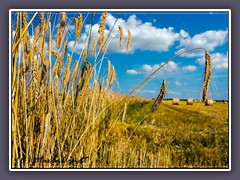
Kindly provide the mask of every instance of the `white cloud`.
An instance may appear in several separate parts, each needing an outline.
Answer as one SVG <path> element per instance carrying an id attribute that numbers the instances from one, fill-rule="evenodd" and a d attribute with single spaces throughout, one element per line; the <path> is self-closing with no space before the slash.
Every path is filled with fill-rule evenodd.
<path id="1" fill-rule="evenodd" d="M 180 30 L 180 36 L 183 38 L 188 38 L 189 36 L 189 35 L 186 31 L 182 30 Z"/>
<path id="2" fill-rule="evenodd" d="M 135 70 L 131 69 L 132 70 L 127 70 L 127 74 L 134 75 L 139 74 L 139 72 Z"/>
<path id="3" fill-rule="evenodd" d="M 178 86 L 182 86 L 182 83 L 178 82 L 180 81 L 175 81 L 175 85 Z"/>
<path id="4" fill-rule="evenodd" d="M 197 69 L 196 66 L 192 65 L 187 65 L 189 66 L 183 66 L 182 69 L 184 71 L 190 71 L 188 72 L 195 71 Z"/>
<path id="5" fill-rule="evenodd" d="M 169 47 L 173 45 L 179 38 L 179 33 L 175 33 L 173 27 L 163 28 L 158 28 L 154 26 L 149 22 L 142 22 L 141 20 L 137 19 L 136 15 L 131 15 L 127 20 L 121 19 L 123 18 L 118 19 L 116 26 L 114 27 L 110 37 L 111 42 L 108 48 L 108 52 L 115 53 L 130 53 L 136 50 L 142 50 L 163 51 L 168 51 Z M 113 15 L 109 13 L 106 21 L 106 25 L 105 36 L 107 37 L 110 30 L 116 19 Z M 130 47 L 130 52 L 126 52 L 126 47 L 128 32 L 127 34 L 128 29 L 131 30 L 132 39 Z M 118 25 L 121 25 L 123 29 L 123 43 L 122 47 L 119 47 L 119 34 Z M 95 37 L 98 39 L 99 35 L 97 31 L 99 26 L 97 23 L 92 26 L 92 31 L 91 38 Z M 80 42 L 84 42 L 87 34 L 86 33 L 90 25 L 85 25 L 83 31 Z M 81 43 L 76 45 L 76 51 L 82 48 Z M 69 46 L 70 50 L 73 46 Z"/>
<path id="6" fill-rule="evenodd" d="M 196 34 L 195 36 L 191 37 L 188 35 L 188 33 L 182 30 L 181 29 L 180 34 L 182 38 L 180 38 L 180 43 L 178 47 L 178 48 L 182 48 L 175 53 L 178 53 L 188 49 L 200 47 L 205 49 L 210 52 L 214 51 L 216 47 L 220 46 L 227 42 L 228 38 L 228 30 L 211 30 L 203 32 L 204 33 Z M 204 56 L 204 52 L 201 50 L 197 50 L 199 51 L 194 51 L 187 53 L 181 56 L 190 57 L 195 57 Z"/>
<path id="7" fill-rule="evenodd" d="M 168 95 L 180 95 L 181 93 L 180 92 L 172 91 L 168 91 L 168 93 L 167 91 Z"/>
<path id="8" fill-rule="evenodd" d="M 163 67 L 161 71 L 167 72 L 171 72 L 176 71 L 179 69 L 178 65 L 172 61 L 171 61 Z M 144 64 L 142 67 L 144 73 L 150 73 L 154 71 L 160 67 L 160 66 L 164 64 L 163 62 L 160 64 L 150 65 L 148 64 Z"/>
<path id="9" fill-rule="evenodd" d="M 163 71 L 170 72 L 177 71 L 179 68 L 177 64 L 172 61 L 169 62 L 169 63 L 165 65 L 163 69 L 165 70 Z M 162 66 L 164 63 L 161 63 Z"/>
<path id="10" fill-rule="evenodd" d="M 157 92 L 154 90 L 141 90 L 142 93 L 148 93 L 155 94 Z"/>
<path id="11" fill-rule="evenodd" d="M 160 65 L 156 64 L 152 66 L 147 64 L 144 64 L 142 67 L 143 71 L 147 73 L 149 73 L 155 71 L 156 69 L 160 67 Z"/>
<path id="12" fill-rule="evenodd" d="M 212 59 L 212 67 L 215 69 L 227 69 L 228 67 L 228 52 L 225 54 L 220 53 L 216 53 L 210 54 L 210 55 Z M 205 64 L 205 57 L 200 57 L 202 58 L 198 58 L 197 61 L 200 64 L 204 66 Z"/>

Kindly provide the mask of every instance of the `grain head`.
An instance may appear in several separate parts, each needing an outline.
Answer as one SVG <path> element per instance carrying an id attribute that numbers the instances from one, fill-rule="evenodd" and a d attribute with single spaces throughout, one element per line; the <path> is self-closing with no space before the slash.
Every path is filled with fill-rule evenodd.
<path id="1" fill-rule="evenodd" d="M 90 54 L 92 57 L 95 51 L 97 42 L 96 38 L 94 38 L 92 44 L 92 46 Z"/>
<path id="2" fill-rule="evenodd" d="M 119 40 L 119 45 L 122 46 L 123 36 L 123 29 L 121 25 L 117 26 L 119 27 L 119 35 L 120 33 Z"/>
<path id="3" fill-rule="evenodd" d="M 210 86 L 211 70 L 212 67 L 211 62 L 211 57 L 206 51 L 205 54 L 205 64 L 204 79 L 203 86 L 202 95 L 202 99 L 204 103 L 208 98 L 209 84 Z"/>

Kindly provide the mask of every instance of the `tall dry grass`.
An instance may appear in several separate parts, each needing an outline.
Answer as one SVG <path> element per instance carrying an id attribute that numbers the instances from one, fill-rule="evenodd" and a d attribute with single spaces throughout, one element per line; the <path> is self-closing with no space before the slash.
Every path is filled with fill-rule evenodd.
<path id="1" fill-rule="evenodd" d="M 128 124 L 131 105 L 134 101 L 130 96 L 133 92 L 141 90 L 151 76 L 163 67 L 168 61 L 145 79 L 126 96 L 110 91 L 116 80 L 116 72 L 113 64 L 108 59 L 106 72 L 102 74 L 102 64 L 105 59 L 106 50 L 111 42 L 110 35 L 117 24 L 118 18 L 105 37 L 105 24 L 108 13 L 104 12 L 99 23 L 99 37 L 91 37 L 91 27 L 95 20 L 95 13 L 92 13 L 90 27 L 85 41 L 85 45 L 77 60 L 73 59 L 74 49 L 81 36 L 82 28 L 87 17 L 79 14 L 72 19 L 67 18 L 67 12 L 61 12 L 58 22 L 59 26 L 56 30 L 52 22 L 53 15 L 49 13 L 35 13 L 28 22 L 28 13 L 18 11 L 16 25 L 14 29 L 15 34 L 12 38 L 12 77 L 11 142 L 11 164 L 12 168 L 88 168 L 111 167 L 121 168 L 140 167 L 169 167 L 174 164 L 170 150 L 170 145 L 165 145 L 160 148 L 150 147 L 148 134 L 141 126 L 146 121 L 146 116 L 141 117 L 135 125 Z M 68 49 L 67 34 L 75 34 L 75 42 L 71 53 Z M 123 44 L 123 29 L 119 25 L 119 46 Z M 132 37 L 129 29 L 126 47 L 129 51 Z M 75 33 L 68 30 L 72 22 L 75 26 Z M 161 131 L 150 127 L 150 132 L 156 133 Z M 30 39 L 30 33 L 33 37 L 32 43 Z M 57 33 L 57 37 L 53 33 L 54 29 Z M 93 57 L 92 63 L 88 60 Z M 56 41 L 56 47 L 53 46 Z"/>
<path id="2" fill-rule="evenodd" d="M 108 65 L 106 76 L 94 75 L 94 71 L 101 71 L 99 65 L 104 59 L 105 52 L 102 52 L 104 47 L 106 49 L 110 42 L 109 35 L 105 36 L 105 23 L 108 13 L 104 12 L 100 21 L 98 45 L 95 36 L 93 41 L 86 39 L 85 48 L 72 67 L 73 53 L 67 50 L 68 40 L 66 36 L 71 22 L 75 22 L 75 45 L 80 40 L 83 23 L 83 16 L 80 14 L 72 19 L 68 19 L 66 12 L 61 12 L 56 37 L 54 38 L 52 32 L 53 30 L 51 18 L 54 17 L 49 13 L 36 13 L 27 23 L 28 15 L 26 12 L 18 12 L 16 26 L 14 30 L 16 32 L 13 38 L 12 51 L 12 154 L 11 164 L 13 168 L 37 168 L 41 167 L 45 168 L 68 167 L 98 167 L 101 160 L 109 150 L 109 146 L 106 140 L 116 125 L 116 120 L 121 118 L 123 108 L 115 109 L 115 105 L 124 97 L 117 96 L 109 91 L 116 80 L 116 73 L 113 65 L 108 59 Z M 90 64 L 88 55 L 92 55 L 94 64 Z M 32 34 L 34 40 L 30 43 L 30 34 Z M 90 20 L 94 22 L 94 12 Z M 87 39 L 92 36 L 89 30 Z M 53 41 L 56 41 L 56 47 L 53 47 Z M 35 26 L 32 23 L 34 20 Z"/>

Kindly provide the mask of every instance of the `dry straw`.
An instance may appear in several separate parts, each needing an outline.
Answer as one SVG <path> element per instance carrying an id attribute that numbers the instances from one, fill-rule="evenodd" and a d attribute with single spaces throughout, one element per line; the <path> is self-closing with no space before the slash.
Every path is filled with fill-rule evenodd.
<path id="1" fill-rule="evenodd" d="M 51 113 L 48 113 L 45 120 L 44 134 L 43 136 L 41 148 L 40 155 L 43 156 L 48 148 L 48 139 L 50 135 L 51 131 Z"/>
<path id="2" fill-rule="evenodd" d="M 80 62 L 76 61 L 75 60 L 74 69 L 70 78 L 70 80 L 73 80 L 75 76 L 76 75 L 79 68 L 79 63 Z"/>
<path id="3" fill-rule="evenodd" d="M 129 48 L 130 50 L 131 38 L 131 32 L 132 31 L 128 30 L 128 36 L 126 48 L 128 52 Z"/>
<path id="4" fill-rule="evenodd" d="M 19 37 L 17 41 L 13 46 L 12 51 L 13 53 L 18 46 L 24 36 L 28 29 L 28 28 L 36 16 L 37 15 L 37 11 L 32 18 L 28 23 L 21 34 L 20 33 L 20 31 L 19 33 L 16 29 L 16 34 L 18 34 L 19 35 L 20 34 L 20 37 Z M 21 26 L 19 25 L 18 25 L 19 27 Z"/>
<path id="5" fill-rule="evenodd" d="M 193 105 L 193 99 L 192 98 L 188 98 L 187 101 L 187 105 Z"/>
<path id="6" fill-rule="evenodd" d="M 78 41 L 80 37 L 83 24 L 83 18 L 81 13 L 79 13 L 78 18 L 74 18 L 75 23 L 75 27 L 76 41 Z"/>
<path id="7" fill-rule="evenodd" d="M 70 70 L 71 58 L 72 60 L 71 55 L 68 54 L 67 62 L 66 65 L 64 74 L 63 85 L 63 89 L 67 89 L 66 88 L 69 78 L 70 74 Z"/>
<path id="8" fill-rule="evenodd" d="M 44 29 L 45 24 L 44 19 L 44 12 L 40 12 L 39 15 L 39 21 L 40 27 L 40 31 L 43 31 Z"/>
<path id="9" fill-rule="evenodd" d="M 173 98 L 172 103 L 174 105 L 179 105 L 180 99 L 178 98 Z"/>
<path id="10" fill-rule="evenodd" d="M 208 98 L 208 94 L 210 82 L 211 74 L 211 58 L 209 54 L 208 55 L 207 51 L 205 51 L 205 64 L 204 79 L 203 85 L 202 98 L 203 102 L 205 102 Z"/>
<path id="11" fill-rule="evenodd" d="M 59 85 L 58 87 L 58 75 L 56 75 L 54 81 L 54 93 L 55 105 L 58 105 L 59 101 L 58 94 Z"/>
<path id="12" fill-rule="evenodd" d="M 107 75 L 108 81 L 110 81 L 111 71 L 111 62 L 112 61 L 108 60 L 107 69 Z"/>
<path id="13" fill-rule="evenodd" d="M 208 98 L 205 102 L 205 106 L 213 106 L 214 103 L 213 100 L 209 99 Z"/>
<path id="14" fill-rule="evenodd" d="M 114 68 L 110 61 L 108 63 L 107 75 L 101 78 L 91 79 L 95 66 L 87 62 L 87 58 L 84 54 L 79 57 L 85 59 L 83 67 L 79 69 L 81 61 L 77 61 L 74 66 L 72 74 L 70 72 L 71 56 L 67 55 L 67 62 L 65 62 L 65 58 L 67 43 L 61 35 L 59 42 L 60 47 L 56 53 L 52 52 L 51 23 L 49 22 L 49 30 L 47 33 L 46 26 L 41 26 L 41 19 L 36 31 L 33 46 L 30 50 L 31 56 L 29 69 L 30 73 L 25 76 L 22 75 L 21 64 L 17 65 L 13 62 L 13 70 L 12 77 L 17 79 L 12 81 L 13 92 L 12 125 L 13 130 L 12 139 L 12 167 L 30 167 L 57 168 L 62 167 L 60 158 L 65 159 L 63 165 L 65 168 L 71 167 L 75 168 L 90 167 L 113 167 L 115 163 L 122 165 L 121 159 L 125 160 L 124 165 L 133 167 L 135 162 L 138 163 L 140 158 L 140 163 L 148 165 L 145 160 L 148 155 L 145 148 L 148 146 L 142 146 L 141 149 L 135 151 L 136 146 L 131 146 L 134 141 L 130 141 L 134 131 L 138 128 L 118 121 L 126 122 L 128 120 L 127 115 L 129 115 L 126 102 L 122 109 L 116 107 L 130 96 L 121 96 L 107 91 L 116 78 L 116 73 Z M 13 43 L 13 51 L 15 63 L 20 58 L 25 56 L 19 55 L 18 43 L 23 44 L 24 33 L 31 23 L 25 24 L 24 31 L 21 22 L 16 22 L 19 29 L 15 36 Z M 123 130 L 126 131 L 126 140 L 125 149 L 132 150 L 126 154 L 125 151 L 114 145 L 116 139 L 121 141 L 115 143 L 120 144 L 123 139 L 119 139 L 115 134 L 121 131 L 113 131 L 118 124 L 124 125 Z M 48 34 L 48 56 L 42 56 L 42 51 L 35 47 L 39 38 L 39 30 L 44 33 L 40 40 L 42 46 L 44 42 L 44 36 Z M 66 17 L 62 13 L 57 35 L 61 34 L 65 27 Z M 107 13 L 102 16 L 101 29 L 101 33 L 104 32 Z M 166 83 L 163 83 L 162 93 L 158 98 L 158 100 L 162 98 L 166 91 Z M 28 113 L 32 106 L 35 101 L 37 104 L 35 113 Z M 137 151 L 138 155 L 134 159 L 128 162 L 128 155 L 134 154 Z M 52 57 L 54 56 L 55 68 L 56 74 L 52 75 Z M 78 164 L 79 160 L 89 155 L 89 160 L 83 163 Z M 46 81 L 40 86 L 39 79 L 45 75 Z M 45 72 L 43 64 L 46 64 L 44 57 L 49 64 L 49 68 Z M 131 32 L 128 32 L 128 46 L 130 46 L 131 36 Z M 151 76 L 155 73 L 173 58 L 172 58 L 150 75 Z M 22 84 L 25 83 L 26 92 L 22 92 Z M 46 158 L 55 163 L 44 163 Z M 120 156 L 116 156 L 120 151 L 124 152 Z M 24 102 L 24 96 L 30 103 Z M 81 36 L 76 31 L 76 38 Z M 152 163 L 155 156 L 151 155 Z M 91 85 L 94 79 L 94 89 Z M 39 157 L 44 159 L 34 159 L 34 157 Z M 27 17 L 20 17 L 25 21 Z M 65 69 L 62 65 L 64 59 Z M 64 69 L 64 74 L 59 72 Z M 37 56 L 39 50 L 41 56 Z M 95 147 L 100 146 L 99 151 Z M 140 124 L 146 119 L 144 117 Z M 27 113 L 20 113 L 25 110 Z M 107 159 L 107 162 L 101 160 Z M 38 92 L 40 88 L 42 92 Z M 27 99 L 28 95 L 31 99 Z M 99 152 L 99 156 L 95 153 Z M 145 80 L 140 85 L 147 81 Z M 123 137 L 121 133 L 119 136 Z"/>
<path id="15" fill-rule="evenodd" d="M 66 40 L 64 44 L 64 46 L 62 56 L 62 60 L 63 60 L 67 52 L 68 44 L 68 40 Z"/>
<path id="16" fill-rule="evenodd" d="M 34 105 L 36 105 L 38 100 L 39 92 L 39 86 L 38 71 L 38 62 L 37 55 L 35 55 L 32 61 L 31 66 L 32 70 L 31 71 L 31 87 L 32 97 Z"/>
<path id="17" fill-rule="evenodd" d="M 92 46 L 90 54 L 92 57 L 95 51 L 97 42 L 96 38 L 94 38 L 92 44 Z"/>
<path id="18" fill-rule="evenodd" d="M 24 36 L 23 38 L 24 50 L 24 54 L 26 58 L 28 54 L 29 54 L 30 50 L 30 36 L 28 30 L 27 31 Z M 28 22 L 27 24 L 27 19 L 28 17 L 26 12 L 22 12 L 22 29 L 23 29 L 27 26 Z"/>
<path id="19" fill-rule="evenodd" d="M 167 83 L 165 79 L 164 79 L 161 86 L 159 93 L 152 107 L 152 112 L 155 112 L 161 102 L 163 98 L 167 92 Z"/>
<path id="20" fill-rule="evenodd" d="M 98 42 L 102 50 L 104 50 L 105 38 L 105 33 L 104 35 L 105 31 L 105 24 L 107 17 L 108 13 L 107 12 L 103 12 L 100 24 L 98 31 L 99 35 L 100 35 L 99 40 Z"/>
<path id="21" fill-rule="evenodd" d="M 119 40 L 119 46 L 122 46 L 123 38 L 123 29 L 121 25 L 117 26 L 119 27 L 119 35 L 120 33 Z"/>
<path id="22" fill-rule="evenodd" d="M 116 74 L 114 66 L 112 66 L 111 70 L 111 74 L 109 84 L 110 88 L 111 87 L 113 83 L 116 79 Z"/>
<path id="23" fill-rule="evenodd" d="M 87 62 L 87 56 L 88 54 L 86 49 L 84 49 L 83 52 L 83 56 L 84 62 Z"/>
<path id="24" fill-rule="evenodd" d="M 56 47 L 60 47 L 59 46 L 62 40 L 63 34 L 65 28 L 66 18 L 66 12 L 61 12 L 60 19 L 59 27 L 57 32 L 56 43 Z"/>
<path id="25" fill-rule="evenodd" d="M 127 104 L 125 103 L 122 117 L 122 121 L 124 124 L 126 115 L 127 108 Z"/>

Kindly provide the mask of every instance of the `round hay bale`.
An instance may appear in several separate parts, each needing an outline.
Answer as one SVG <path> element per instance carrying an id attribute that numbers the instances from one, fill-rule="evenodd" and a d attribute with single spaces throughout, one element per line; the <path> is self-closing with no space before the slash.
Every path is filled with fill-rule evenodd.
<path id="1" fill-rule="evenodd" d="M 179 105 L 180 99 L 178 98 L 173 98 L 172 103 L 174 105 Z"/>
<path id="2" fill-rule="evenodd" d="M 225 101 L 224 100 L 224 104 L 227 104 L 229 102 Z"/>
<path id="3" fill-rule="evenodd" d="M 213 106 L 213 100 L 209 99 L 205 101 L 205 106 Z"/>
<path id="4" fill-rule="evenodd" d="M 193 105 L 193 101 L 194 102 L 192 98 L 188 98 L 187 101 L 187 105 Z"/>

